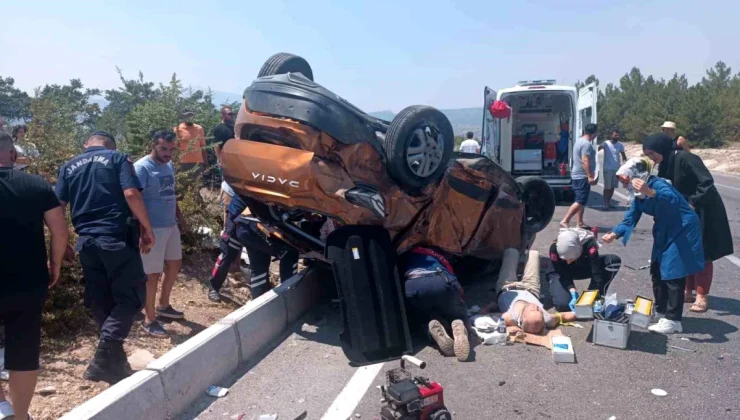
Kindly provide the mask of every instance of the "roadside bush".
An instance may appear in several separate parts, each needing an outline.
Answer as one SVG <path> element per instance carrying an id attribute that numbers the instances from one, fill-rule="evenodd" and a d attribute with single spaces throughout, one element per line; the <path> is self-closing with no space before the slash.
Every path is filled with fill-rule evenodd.
<path id="1" fill-rule="evenodd" d="M 67 86 L 52 85 L 37 89 L 29 104 L 31 116 L 27 140 L 37 147 L 40 157 L 31 161 L 28 171 L 44 176 L 51 184 L 56 184 L 58 171 L 62 164 L 82 152 L 84 142 L 91 132 L 101 128 L 98 123 L 115 134 L 119 150 L 128 153 L 133 161 L 149 153 L 151 133 L 159 129 L 171 129 L 177 125 L 181 109 L 195 109 L 197 116 L 195 122 L 203 126 L 207 134 L 219 122 L 219 114 L 208 93 L 184 89 L 174 75 L 169 84 L 156 87 L 150 83 L 144 83 L 142 77 L 133 81 L 122 80 L 124 86 L 119 90 L 105 92 L 107 98 L 114 98 L 122 103 L 112 103 L 103 111 L 91 100 L 100 91 L 85 89 L 80 80 L 72 80 Z M 96 334 L 95 326 L 83 304 L 82 271 L 78 261 L 62 269 L 62 277 L 56 287 L 50 289 L 42 323 L 45 346 L 63 345 L 65 339 L 82 334 Z M 185 254 L 201 251 L 206 236 L 195 233 L 200 227 L 210 228 L 212 232 L 219 232 L 223 222 L 217 193 L 203 188 L 202 179 L 187 173 L 176 173 L 179 206 L 191 231 L 184 232 L 183 241 Z M 68 226 L 72 234 L 71 243 L 77 241 L 68 213 Z"/>

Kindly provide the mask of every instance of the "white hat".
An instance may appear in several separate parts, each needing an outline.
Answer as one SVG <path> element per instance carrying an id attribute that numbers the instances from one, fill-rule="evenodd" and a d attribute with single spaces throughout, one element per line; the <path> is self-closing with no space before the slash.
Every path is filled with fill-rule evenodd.
<path id="1" fill-rule="evenodd" d="M 661 127 L 662 128 L 676 129 L 676 123 L 674 122 L 669 121 L 665 121 Z"/>

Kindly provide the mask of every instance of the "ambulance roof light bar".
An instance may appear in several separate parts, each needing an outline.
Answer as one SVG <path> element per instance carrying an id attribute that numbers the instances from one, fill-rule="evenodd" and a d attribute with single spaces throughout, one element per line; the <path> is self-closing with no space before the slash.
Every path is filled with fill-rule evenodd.
<path id="1" fill-rule="evenodd" d="M 520 86 L 522 87 L 526 86 L 543 85 L 552 85 L 556 84 L 556 80 L 554 79 L 542 79 L 544 80 L 539 80 L 523 81 L 517 82 L 516 86 Z"/>

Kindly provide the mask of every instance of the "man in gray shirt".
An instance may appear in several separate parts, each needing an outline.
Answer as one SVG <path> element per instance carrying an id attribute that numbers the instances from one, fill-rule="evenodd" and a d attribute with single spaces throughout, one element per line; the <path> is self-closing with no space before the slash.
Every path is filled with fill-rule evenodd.
<path id="1" fill-rule="evenodd" d="M 149 334 L 156 337 L 166 337 L 167 333 L 154 316 L 172 319 L 184 319 L 183 312 L 175 310 L 170 304 L 170 295 L 182 263 L 182 252 L 179 225 L 186 229 L 177 202 L 175 188 L 175 176 L 171 159 L 176 146 L 174 133 L 166 130 L 154 132 L 152 139 L 152 153 L 135 162 L 134 167 L 143 189 L 142 194 L 146 208 L 156 238 L 155 245 L 149 254 L 141 254 L 144 270 L 147 275 L 145 318 L 142 327 Z M 162 277 L 162 288 L 159 299 L 159 304 L 155 307 L 156 294 L 160 277 Z"/>
<path id="2" fill-rule="evenodd" d="M 587 204 L 591 186 L 596 184 L 595 169 L 595 160 L 596 152 L 591 142 L 596 138 L 597 125 L 591 123 L 586 125 L 583 136 L 576 140 L 573 150 L 573 162 L 571 170 L 572 185 L 575 195 L 575 202 L 569 209 L 564 218 L 560 223 L 560 227 L 568 228 L 571 218 L 576 215 L 578 228 L 588 228 L 584 225 L 583 218 L 586 204 Z"/>

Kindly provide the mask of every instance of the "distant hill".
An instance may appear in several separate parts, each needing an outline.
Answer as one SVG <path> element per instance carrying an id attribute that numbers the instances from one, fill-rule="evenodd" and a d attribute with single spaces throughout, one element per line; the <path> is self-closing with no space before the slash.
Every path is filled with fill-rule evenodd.
<path id="1" fill-rule="evenodd" d="M 451 122 L 455 135 L 463 135 L 468 131 L 472 131 L 476 138 L 480 138 L 481 132 L 483 113 L 483 107 L 478 108 L 441 109 Z M 379 118 L 390 121 L 396 115 L 392 112 L 387 110 L 385 111 L 371 112 L 370 115 Z"/>

